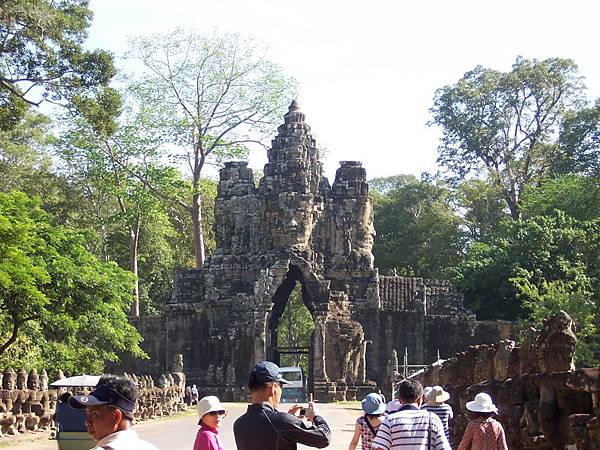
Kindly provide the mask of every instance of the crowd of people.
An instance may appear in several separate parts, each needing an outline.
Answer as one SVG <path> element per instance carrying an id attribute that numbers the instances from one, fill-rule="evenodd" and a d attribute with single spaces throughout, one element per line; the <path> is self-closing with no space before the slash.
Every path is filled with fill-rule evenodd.
<path id="1" fill-rule="evenodd" d="M 441 386 L 423 387 L 418 381 L 406 380 L 398 385 L 397 398 L 386 404 L 384 397 L 378 393 L 369 393 L 361 403 L 364 414 L 356 420 L 355 431 L 348 450 L 355 450 L 360 441 L 363 450 L 421 449 L 442 450 L 452 449 L 450 442 L 449 421 L 453 416 L 453 409 L 446 403 L 450 396 Z M 235 421 L 233 428 L 237 450 L 296 450 L 298 444 L 324 449 L 331 444 L 331 430 L 312 400 L 306 409 L 296 403 L 286 412 L 278 411 L 284 385 L 288 383 L 277 365 L 271 362 L 264 361 L 257 364 L 251 372 L 248 384 L 251 400 L 246 412 Z M 155 446 L 140 439 L 133 428 L 133 413 L 138 394 L 135 384 L 127 378 L 108 375 L 102 377 L 94 390 L 88 395 L 71 396 L 68 401 L 73 408 L 85 409 L 85 424 L 89 433 L 97 443 L 93 450 L 156 450 Z M 508 450 L 502 426 L 494 417 L 498 412 L 490 396 L 481 392 L 465 406 L 472 417 L 456 450 Z M 199 419 L 193 450 L 225 450 L 218 432 L 227 411 L 216 396 L 206 396 L 196 401 Z"/>

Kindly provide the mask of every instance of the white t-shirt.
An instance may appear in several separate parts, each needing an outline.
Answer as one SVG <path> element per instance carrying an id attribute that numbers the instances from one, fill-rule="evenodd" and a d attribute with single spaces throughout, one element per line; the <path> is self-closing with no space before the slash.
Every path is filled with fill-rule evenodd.
<path id="1" fill-rule="evenodd" d="M 91 450 L 158 450 L 155 446 L 139 438 L 135 430 L 131 429 L 128 429 L 111 434 L 105 437 L 96 443 L 96 447 Z"/>

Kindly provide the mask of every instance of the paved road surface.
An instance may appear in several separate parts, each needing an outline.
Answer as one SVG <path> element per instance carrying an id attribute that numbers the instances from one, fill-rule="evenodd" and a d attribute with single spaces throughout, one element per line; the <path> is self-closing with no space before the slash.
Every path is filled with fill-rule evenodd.
<path id="1" fill-rule="evenodd" d="M 191 450 L 197 430 L 197 416 L 187 415 L 179 418 L 140 423 L 134 426 L 139 435 L 144 439 L 151 442 L 162 450 L 178 450 L 182 449 Z M 324 416 L 332 430 L 333 439 L 332 444 L 328 449 L 337 450 L 346 450 L 353 434 L 355 420 L 361 413 L 359 403 L 347 403 L 343 404 L 334 403 L 330 404 L 319 404 L 320 413 Z M 235 403 L 226 403 L 226 407 L 229 411 L 220 431 L 220 435 L 226 450 L 232 450 L 236 448 L 233 433 L 233 421 L 246 411 L 247 404 Z M 33 442 L 20 442 L 10 446 L 11 450 L 57 450 L 56 441 L 42 440 L 37 440 Z M 283 405 L 278 409 L 286 411 L 287 405 Z M 301 450 L 309 447 L 299 446 Z"/>

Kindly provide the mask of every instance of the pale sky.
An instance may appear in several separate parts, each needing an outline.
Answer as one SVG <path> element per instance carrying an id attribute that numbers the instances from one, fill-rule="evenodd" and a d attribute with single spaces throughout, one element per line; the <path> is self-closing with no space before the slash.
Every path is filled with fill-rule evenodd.
<path id="1" fill-rule="evenodd" d="M 550 1 L 528 0 L 429 0 L 420 2 L 395 0 L 302 0 L 91 0 L 91 8 L 95 14 L 88 45 L 109 50 L 118 55 L 127 50 L 127 37 L 157 33 L 176 27 L 192 27 L 201 32 L 235 32 L 252 37 L 271 48 L 270 58 L 299 82 L 298 100 L 319 146 L 326 147 L 325 172 L 332 182 L 339 160 L 361 160 L 369 178 L 407 173 L 419 175 L 424 171 L 435 172 L 439 130 L 426 126 L 435 89 L 457 82 L 464 73 L 478 65 L 507 72 L 518 55 L 530 58 L 564 57 L 574 59 L 585 79 L 590 99 L 600 97 L 600 34 L 598 30 L 600 2 L 590 0 Z M 261 169 L 267 159 L 265 150 L 251 153 L 250 166 Z"/>

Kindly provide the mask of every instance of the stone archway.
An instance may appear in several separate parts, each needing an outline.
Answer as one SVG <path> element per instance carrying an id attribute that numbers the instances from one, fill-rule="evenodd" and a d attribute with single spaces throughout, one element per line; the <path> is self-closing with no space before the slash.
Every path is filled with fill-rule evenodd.
<path id="1" fill-rule="evenodd" d="M 270 312 L 267 316 L 266 325 L 267 332 L 266 337 L 266 358 L 281 366 L 282 365 L 281 356 L 285 354 L 303 355 L 307 355 L 307 364 L 305 376 L 308 378 L 308 388 L 312 392 L 312 383 L 314 376 L 314 347 L 312 344 L 312 335 L 304 345 L 294 346 L 283 346 L 278 339 L 278 333 L 281 323 L 283 315 L 291 300 L 292 291 L 300 284 L 302 302 L 310 314 L 312 320 L 314 323 L 314 302 L 302 271 L 298 266 L 290 263 L 288 271 L 283 280 L 272 296 L 272 308 Z"/>

